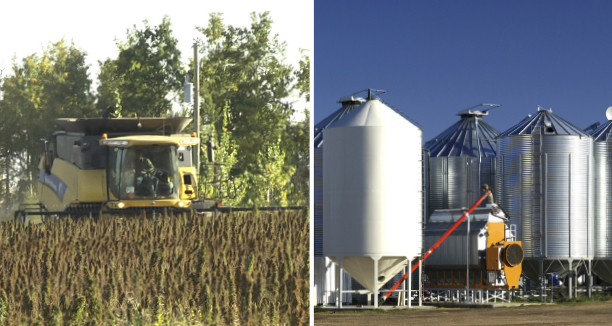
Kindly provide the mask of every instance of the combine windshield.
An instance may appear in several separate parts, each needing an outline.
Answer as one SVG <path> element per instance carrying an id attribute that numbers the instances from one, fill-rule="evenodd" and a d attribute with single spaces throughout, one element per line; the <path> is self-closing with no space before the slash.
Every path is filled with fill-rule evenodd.
<path id="1" fill-rule="evenodd" d="M 177 163 L 177 146 L 135 146 L 126 148 L 114 147 L 109 148 L 108 180 L 109 190 L 113 197 L 120 200 L 178 198 L 180 184 Z"/>

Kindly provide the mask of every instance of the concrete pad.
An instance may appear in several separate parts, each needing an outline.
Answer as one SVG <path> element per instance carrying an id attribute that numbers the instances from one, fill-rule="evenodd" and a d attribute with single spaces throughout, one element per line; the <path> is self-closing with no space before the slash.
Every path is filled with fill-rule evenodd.
<path id="1" fill-rule="evenodd" d="M 319 309 L 325 311 L 339 311 L 374 310 L 374 305 L 369 306 L 365 305 L 345 305 L 344 303 L 342 309 L 338 309 L 337 307 L 333 306 L 315 306 L 315 309 Z M 410 309 L 408 306 L 382 305 L 375 309 L 383 310 L 394 310 L 417 309 L 435 309 L 436 307 L 429 305 L 425 306 L 425 305 L 419 307 L 417 303 L 417 305 L 413 305 Z"/>
<path id="2" fill-rule="evenodd" d="M 427 305 L 431 305 L 436 307 L 445 308 L 471 308 L 475 309 L 484 308 L 495 308 L 512 307 L 516 307 L 534 305 L 554 305 L 554 303 L 550 303 L 518 302 L 513 303 L 501 302 L 493 303 L 491 302 L 482 304 L 478 303 L 463 303 L 442 302 L 438 303 L 427 303 Z"/>

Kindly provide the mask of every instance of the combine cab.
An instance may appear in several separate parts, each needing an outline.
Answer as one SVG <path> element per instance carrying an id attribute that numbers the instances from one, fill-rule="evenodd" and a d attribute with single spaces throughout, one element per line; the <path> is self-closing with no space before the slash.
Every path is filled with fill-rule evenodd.
<path id="1" fill-rule="evenodd" d="M 63 130 L 54 133 L 50 138 L 41 142 L 43 154 L 39 164 L 38 191 L 39 201 L 37 212 L 21 210 L 15 214 L 24 218 L 27 214 L 48 215 L 60 213 L 102 211 L 123 212 L 138 210 L 151 210 L 167 208 L 179 210 L 189 208 L 198 197 L 197 188 L 197 172 L 192 155 L 192 148 L 199 145 L 199 139 L 191 135 L 179 134 L 192 119 L 186 118 L 128 118 L 106 119 L 92 118 L 94 119 L 59 119 L 55 122 Z M 204 203 L 211 206 L 215 203 L 209 200 Z"/>

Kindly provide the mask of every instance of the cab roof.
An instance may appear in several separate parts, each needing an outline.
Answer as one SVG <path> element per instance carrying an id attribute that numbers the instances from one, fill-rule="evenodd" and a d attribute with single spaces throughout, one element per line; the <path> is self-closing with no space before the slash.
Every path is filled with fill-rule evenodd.
<path id="1" fill-rule="evenodd" d="M 170 136 L 150 135 L 136 135 L 132 136 L 126 136 L 103 139 L 99 139 L 99 144 L 102 145 L 120 147 L 142 146 L 163 145 L 170 145 L 187 146 L 194 145 L 199 143 L 199 139 L 188 135 L 174 135 Z"/>
<path id="2" fill-rule="evenodd" d="M 142 134 L 142 133 L 161 134 L 173 134 L 180 133 L 192 120 L 192 118 L 178 117 L 180 118 L 143 118 L 78 118 L 80 119 L 68 118 L 56 119 L 55 122 L 62 130 L 72 133 L 78 133 L 86 135 L 101 135 L 104 133 L 128 133 L 132 132 Z"/>

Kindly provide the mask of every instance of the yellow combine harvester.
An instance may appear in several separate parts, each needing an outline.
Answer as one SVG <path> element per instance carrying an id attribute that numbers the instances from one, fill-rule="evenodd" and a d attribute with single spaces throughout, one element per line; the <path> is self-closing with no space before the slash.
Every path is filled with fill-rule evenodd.
<path id="1" fill-rule="evenodd" d="M 193 135 L 179 134 L 190 122 L 191 118 L 118 118 L 114 119 L 89 118 L 85 119 L 56 119 L 56 123 L 62 130 L 55 133 L 41 143 L 42 154 L 39 165 L 38 192 L 39 202 L 34 209 L 16 211 L 16 218 L 24 220 L 30 215 L 48 215 L 104 211 L 115 212 L 125 212 L 138 210 L 175 209 L 179 210 L 189 208 L 198 197 L 197 187 L 198 178 L 193 155 L 195 146 L 199 146 L 199 139 Z M 214 205 L 212 200 L 200 202 L 200 207 Z"/>

